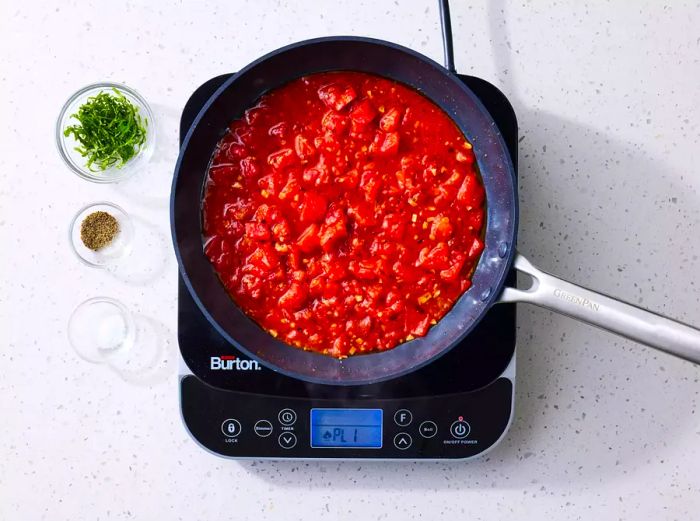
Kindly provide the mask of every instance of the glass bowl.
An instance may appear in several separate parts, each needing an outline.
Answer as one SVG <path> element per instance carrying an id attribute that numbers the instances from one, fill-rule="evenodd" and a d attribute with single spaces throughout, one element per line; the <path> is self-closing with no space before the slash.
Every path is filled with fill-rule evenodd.
<path id="1" fill-rule="evenodd" d="M 95 297 L 85 301 L 76 307 L 69 318 L 67 332 L 69 342 L 79 356 L 87 361 L 95 363 L 102 363 L 107 361 L 118 353 L 122 353 L 131 349 L 134 344 L 136 335 L 136 329 L 133 317 L 129 311 L 120 301 L 107 297 Z"/>
<path id="2" fill-rule="evenodd" d="M 81 261 L 91 267 L 104 268 L 114 264 L 121 258 L 130 252 L 133 243 L 134 231 L 132 222 L 125 210 L 114 204 L 107 202 L 98 202 L 86 206 L 79 210 L 71 222 L 69 231 L 70 243 L 74 252 Z M 81 225 L 84 219 L 92 213 L 99 211 L 104 211 L 115 217 L 119 224 L 119 231 L 111 243 L 98 250 L 92 250 L 85 246 L 81 239 Z"/>
<path id="3" fill-rule="evenodd" d="M 56 127 L 56 140 L 59 153 L 66 164 L 72 171 L 82 178 L 97 183 L 112 183 L 128 178 L 143 168 L 149 161 L 153 154 L 156 136 L 156 129 L 153 113 L 144 98 L 135 91 L 125 85 L 115 83 L 103 82 L 86 86 L 73 94 L 63 106 L 57 120 Z M 133 104 L 137 107 L 142 118 L 147 119 L 146 132 L 146 140 L 138 154 L 133 157 L 125 164 L 121 168 L 113 167 L 100 171 L 92 171 L 86 167 L 86 158 L 82 157 L 75 149 L 78 143 L 72 135 L 64 137 L 64 129 L 78 121 L 70 117 L 77 112 L 80 106 L 84 104 L 88 98 L 103 92 L 112 92 L 113 87 L 117 89 Z"/>

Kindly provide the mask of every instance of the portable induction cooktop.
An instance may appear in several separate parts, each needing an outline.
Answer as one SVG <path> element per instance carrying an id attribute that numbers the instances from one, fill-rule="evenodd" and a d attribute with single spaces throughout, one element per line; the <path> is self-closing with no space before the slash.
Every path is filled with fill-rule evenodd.
<path id="1" fill-rule="evenodd" d="M 218 333 L 201 312 L 179 276 L 178 305 L 178 336 L 180 351 L 180 402 L 182 418 L 191 436 L 204 448 L 218 455 L 229 458 L 318 459 L 464 460 L 480 455 L 496 445 L 508 430 L 513 415 L 515 371 L 515 308 L 512 303 L 494 306 L 468 337 L 448 353 L 427 366 L 405 376 L 371 385 L 337 386 L 314 384 L 291 378 L 273 371 L 242 354 Z M 517 171 L 517 121 L 510 103 L 498 89 L 482 79 L 459 75 L 460 79 L 477 95 L 495 120 L 504 138 Z M 180 136 L 181 142 L 203 104 L 230 75 L 222 75 L 207 81 L 194 92 L 186 104 L 181 117 Z M 514 284 L 516 274 L 512 271 L 506 284 Z"/>

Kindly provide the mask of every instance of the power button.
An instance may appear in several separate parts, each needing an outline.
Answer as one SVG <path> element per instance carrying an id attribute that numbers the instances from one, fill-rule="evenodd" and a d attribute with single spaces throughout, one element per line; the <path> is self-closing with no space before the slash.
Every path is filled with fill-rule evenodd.
<path id="1" fill-rule="evenodd" d="M 453 437 L 457 439 L 461 439 L 465 438 L 469 435 L 470 431 L 470 425 L 460 417 L 457 421 L 453 422 L 450 428 L 450 432 Z"/>

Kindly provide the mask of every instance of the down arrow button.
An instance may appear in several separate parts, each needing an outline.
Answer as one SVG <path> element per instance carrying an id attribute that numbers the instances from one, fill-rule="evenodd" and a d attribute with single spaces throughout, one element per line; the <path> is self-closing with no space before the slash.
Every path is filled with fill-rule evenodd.
<path id="1" fill-rule="evenodd" d="M 297 443 L 297 439 L 295 434 L 291 432 L 282 432 L 278 438 L 278 442 L 281 447 L 285 449 L 290 449 L 294 447 Z"/>

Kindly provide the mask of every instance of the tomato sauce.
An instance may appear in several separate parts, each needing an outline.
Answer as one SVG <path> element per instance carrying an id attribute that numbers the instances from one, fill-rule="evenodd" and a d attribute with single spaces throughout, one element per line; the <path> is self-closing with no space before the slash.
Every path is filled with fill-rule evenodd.
<path id="1" fill-rule="evenodd" d="M 204 249 L 228 292 L 241 309 L 272 335 L 294 346 L 339 357 L 391 348 L 426 333 L 470 286 L 470 277 L 483 248 L 484 194 L 471 145 L 447 115 L 431 101 L 407 86 L 373 75 L 354 72 L 317 73 L 289 83 L 265 95 L 239 119 L 232 123 L 211 157 L 203 204 Z"/>

